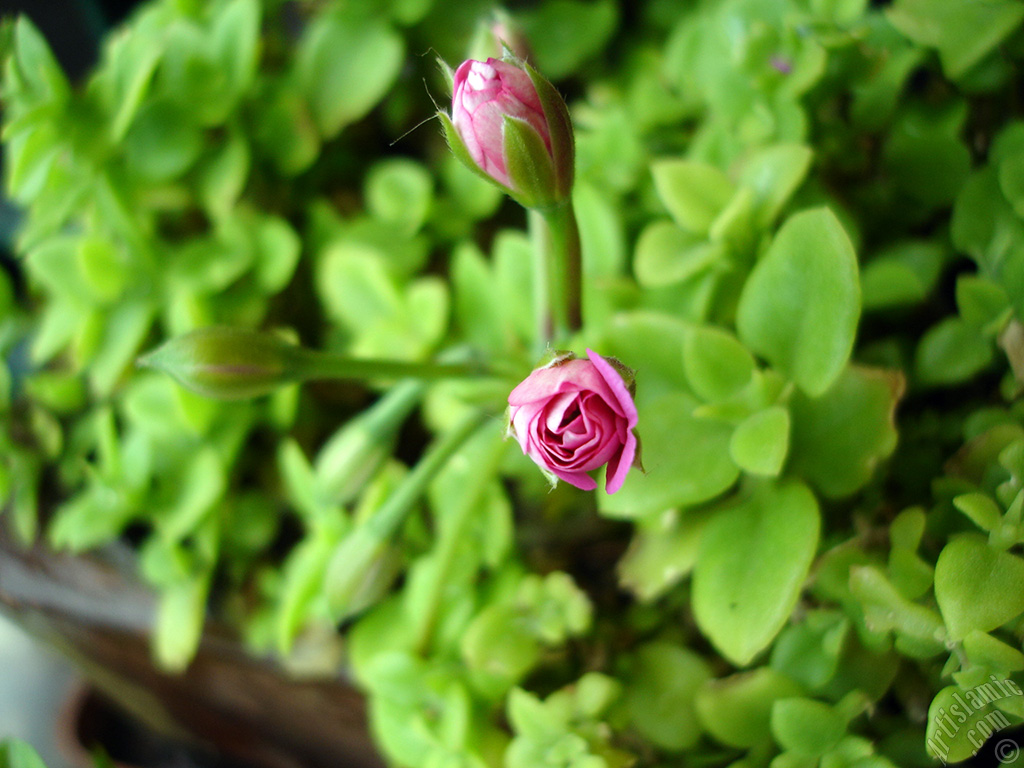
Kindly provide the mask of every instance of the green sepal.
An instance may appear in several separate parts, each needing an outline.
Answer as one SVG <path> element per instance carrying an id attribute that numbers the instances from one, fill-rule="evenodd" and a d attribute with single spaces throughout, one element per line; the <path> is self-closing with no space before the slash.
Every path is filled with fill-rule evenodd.
<path id="1" fill-rule="evenodd" d="M 513 191 L 490 176 L 475 162 L 448 114 L 440 110 L 437 115 L 443 126 L 446 140 L 453 155 L 467 168 L 480 177 L 493 184 L 510 196 L 514 196 Z"/>
<path id="2" fill-rule="evenodd" d="M 539 133 L 525 121 L 506 115 L 503 120 L 503 149 L 509 178 L 515 191 L 513 197 L 527 208 L 549 207 L 559 201 L 552 158 Z"/>
<path id="3" fill-rule="evenodd" d="M 446 82 L 449 96 L 450 97 L 454 95 L 454 71 L 447 62 L 437 56 L 436 60 L 439 69 Z"/>
<path id="4" fill-rule="evenodd" d="M 557 199 L 564 199 L 571 194 L 574 181 L 574 136 L 571 119 L 565 101 L 552 84 L 526 62 L 517 62 L 529 76 L 541 103 L 548 127 L 551 146 L 551 153 L 554 163 Z"/>

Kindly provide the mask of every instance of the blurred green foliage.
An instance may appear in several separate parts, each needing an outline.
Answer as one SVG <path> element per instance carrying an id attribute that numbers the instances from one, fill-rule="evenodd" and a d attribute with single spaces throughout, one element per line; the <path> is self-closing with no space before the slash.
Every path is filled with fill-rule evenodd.
<path id="1" fill-rule="evenodd" d="M 209 610 L 230 619 L 249 648 L 303 674 L 333 675 L 343 667 L 368 694 L 372 728 L 383 753 L 397 765 L 610 768 L 628 766 L 911 768 L 972 755 L 971 727 L 997 711 L 1007 724 L 1024 721 L 1024 565 L 1024 115 L 1020 102 L 1024 7 L 1019 1 L 897 0 L 880 8 L 863 0 L 707 0 L 701 3 L 544 0 L 510 14 L 530 44 L 534 64 L 566 92 L 577 130 L 577 209 L 583 247 L 585 327 L 574 345 L 617 357 L 635 370 L 644 464 L 615 496 L 547 488 L 537 470 L 500 436 L 504 390 L 490 382 L 401 383 L 387 390 L 321 383 L 246 402 L 209 402 L 132 362 L 164 339 L 212 324 L 271 330 L 329 351 L 415 361 L 460 349 L 526 374 L 534 362 L 531 250 L 519 211 L 448 156 L 436 125 L 417 125 L 446 95 L 428 50 L 458 62 L 490 9 L 485 1 L 287 2 L 280 0 L 153 0 L 106 42 L 102 60 L 87 81 L 69 84 L 30 22 L 10 19 L 2 29 L 6 192 L 23 212 L 16 267 L 0 277 L 0 499 L 18 536 L 80 553 L 125 540 L 136 546 L 139 574 L 161 595 L 153 651 L 169 670 L 189 664 Z M 952 729 L 942 715 L 996 682 L 998 690 Z"/>

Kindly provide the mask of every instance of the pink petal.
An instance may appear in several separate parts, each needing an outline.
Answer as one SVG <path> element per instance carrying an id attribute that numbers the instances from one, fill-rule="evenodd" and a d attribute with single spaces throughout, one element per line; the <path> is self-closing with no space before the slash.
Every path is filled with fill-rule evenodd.
<path id="1" fill-rule="evenodd" d="M 613 392 L 593 364 L 589 360 L 575 359 L 563 363 L 535 370 L 509 394 L 508 402 L 512 406 L 523 405 L 541 400 L 547 400 L 555 395 L 567 392 L 592 391 L 600 396 L 614 408 L 617 400 Z"/>
<path id="2" fill-rule="evenodd" d="M 611 495 L 621 488 L 634 461 L 637 441 L 635 435 L 630 431 L 627 436 L 626 441 L 621 452 L 609 460 L 606 472 L 606 492 Z"/>
<path id="3" fill-rule="evenodd" d="M 630 429 L 636 426 L 638 419 L 637 411 L 633 400 L 621 376 L 612 365 L 599 355 L 587 348 L 588 357 L 609 389 L 613 394 L 614 400 L 605 399 L 609 405 L 626 418 Z"/>
<path id="4" fill-rule="evenodd" d="M 597 484 L 594 479 L 584 472 L 577 472 L 561 470 L 554 467 L 548 467 L 549 471 L 560 479 L 584 491 L 590 491 L 597 488 Z"/>

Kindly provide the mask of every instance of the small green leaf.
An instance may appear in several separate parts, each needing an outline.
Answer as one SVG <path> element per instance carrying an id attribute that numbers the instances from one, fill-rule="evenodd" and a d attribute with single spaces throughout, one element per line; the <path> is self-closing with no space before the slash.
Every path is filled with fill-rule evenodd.
<path id="1" fill-rule="evenodd" d="M 965 515 L 981 529 L 988 532 L 997 530 L 1002 523 L 1003 513 L 996 503 L 987 494 L 977 492 L 959 495 L 953 499 L 954 506 Z"/>
<path id="2" fill-rule="evenodd" d="M 332 138 L 345 126 L 364 116 L 383 96 L 398 75 L 404 55 L 404 40 L 384 21 L 368 16 L 357 22 L 341 13 L 323 13 L 308 27 L 298 44 L 295 64 L 299 87 L 306 97 L 323 138 Z"/>
<path id="3" fill-rule="evenodd" d="M 781 748 L 812 757 L 818 757 L 836 746 L 846 731 L 846 721 L 834 708 L 823 702 L 811 699 L 796 697 L 776 701 L 772 707 L 771 718 L 771 727 L 774 738 Z"/>
<path id="4" fill-rule="evenodd" d="M 935 593 L 938 604 L 952 640 L 960 640 L 972 631 L 987 632 L 1002 625 L 1024 612 L 1024 560 L 1009 553 L 995 550 L 975 535 L 964 535 L 951 540 L 940 553 L 935 569 Z"/>
<path id="5" fill-rule="evenodd" d="M 726 678 L 708 681 L 697 694 L 695 700 L 697 715 L 705 731 L 722 744 L 739 748 L 747 748 L 768 742 L 771 738 L 770 724 L 772 707 L 776 701 L 802 695 L 801 687 L 789 678 L 767 667 L 762 667 L 749 672 L 736 674 Z"/>
<path id="6" fill-rule="evenodd" d="M 947 317 L 925 332 L 918 345 L 915 356 L 915 371 L 918 379 L 922 384 L 939 385 L 953 385 L 969 380 L 989 366 L 994 359 L 994 343 L 983 336 L 977 328 L 957 317 Z"/>
<path id="7" fill-rule="evenodd" d="M 845 365 L 852 349 L 860 310 L 860 293 L 856 256 L 849 239 L 835 215 L 826 207 L 799 213 L 789 218 L 779 231 L 766 254 L 753 270 L 743 290 L 737 314 L 739 336 L 749 348 L 767 358 L 810 396 L 821 395 L 833 384 Z"/>
<path id="8" fill-rule="evenodd" d="M 651 167 L 656 189 L 661 200 L 678 225 L 698 235 L 706 235 L 712 224 L 733 197 L 734 186 L 727 176 L 716 167 L 700 162 L 678 159 L 667 159 L 654 162 Z"/>
<path id="9" fill-rule="evenodd" d="M 891 455 L 896 446 L 895 409 L 905 389 L 902 375 L 897 372 L 849 366 L 830 390 L 819 397 L 809 397 L 797 392 L 789 405 L 792 421 L 790 469 L 810 482 L 828 497 L 843 497 L 862 487 L 871 477 L 878 463 Z"/>
<path id="10" fill-rule="evenodd" d="M 964 651 L 973 664 L 992 669 L 1008 672 L 1014 672 L 1024 670 L 1024 653 L 1002 641 L 978 630 L 973 630 L 963 638 Z"/>
<path id="11" fill-rule="evenodd" d="M 789 444 L 790 420 L 789 412 L 783 406 L 772 406 L 749 417 L 738 425 L 731 438 L 729 446 L 730 455 L 739 467 L 748 473 L 764 476 L 777 476 L 780 472 L 787 456 Z"/>
<path id="12" fill-rule="evenodd" d="M 738 468 L 728 459 L 729 426 L 718 422 L 698 419 L 690 415 L 693 403 L 687 396 L 670 394 L 639 407 L 640 436 L 643 441 L 645 472 L 635 471 L 630 473 L 621 489 L 612 496 L 598 490 L 598 503 L 603 513 L 617 517 L 634 517 L 680 505 L 694 504 L 712 498 L 731 486 L 738 476 Z"/>
<path id="13" fill-rule="evenodd" d="M 804 180 L 810 167 L 813 153 L 809 147 L 796 144 L 779 144 L 759 150 L 746 159 L 739 177 L 739 184 L 753 189 L 757 222 L 760 227 L 767 227 L 773 222 L 793 194 Z"/>
<path id="14" fill-rule="evenodd" d="M 700 737 L 701 730 L 695 715 L 694 695 L 711 676 L 708 666 L 700 656 L 686 648 L 663 642 L 654 642 L 640 647 L 635 652 L 625 694 L 625 705 L 636 730 L 658 747 L 671 751 L 680 751 L 693 747 Z"/>
<path id="15" fill-rule="evenodd" d="M 701 238 L 686 231 L 669 221 L 655 221 L 647 226 L 641 233 L 637 241 L 634 259 L 634 269 L 638 283 L 647 288 L 655 288 L 681 282 L 711 269 L 725 257 L 721 244 L 707 242 Z"/>
<path id="16" fill-rule="evenodd" d="M 1024 16 L 1024 6 L 1014 0 L 989 0 L 983 3 L 967 2 L 960 0 L 898 0 L 886 10 L 886 16 L 897 29 L 919 45 L 933 47 L 938 50 L 944 69 L 949 77 L 957 80 L 1016 29 Z"/>
<path id="17" fill-rule="evenodd" d="M 734 397 L 750 384 L 755 370 L 755 363 L 750 353 L 732 334 L 723 329 L 708 325 L 695 327 L 687 332 L 683 344 L 683 361 L 688 381 L 696 394 L 708 402 L 720 402 Z"/>
<path id="18" fill-rule="evenodd" d="M 377 218 L 410 233 L 418 230 L 427 218 L 433 198 L 432 179 L 429 173 L 420 163 L 404 158 L 396 158 L 381 161 L 375 164 L 368 175 L 365 184 L 365 196 L 368 210 Z"/>
<path id="19" fill-rule="evenodd" d="M 798 599 L 817 547 L 820 521 L 817 502 L 809 490 L 799 482 L 760 486 L 749 497 L 718 513 L 709 523 L 703 534 L 693 577 L 693 608 L 697 623 L 719 651 L 732 662 L 741 666 L 747 665 L 768 646 L 784 625 Z"/>
<path id="20" fill-rule="evenodd" d="M 157 613 L 153 651 L 159 666 L 170 672 L 179 672 L 184 670 L 195 654 L 200 642 L 205 616 L 206 599 L 209 587 L 209 576 L 197 575 L 169 587 L 161 593 Z"/>

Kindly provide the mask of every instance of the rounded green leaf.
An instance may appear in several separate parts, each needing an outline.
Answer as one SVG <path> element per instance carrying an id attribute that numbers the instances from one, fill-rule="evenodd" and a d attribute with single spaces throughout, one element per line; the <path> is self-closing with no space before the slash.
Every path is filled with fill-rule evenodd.
<path id="1" fill-rule="evenodd" d="M 849 366 L 828 392 L 819 397 L 809 397 L 797 392 L 790 404 L 793 423 L 791 438 L 791 470 L 812 484 L 827 497 L 839 497 L 848 495 L 864 485 L 870 478 L 877 464 L 894 452 L 897 440 L 897 432 L 894 421 L 895 408 L 904 390 L 904 383 L 901 373 Z"/>
<path id="2" fill-rule="evenodd" d="M 949 385 L 967 381 L 992 363 L 994 350 L 994 343 L 984 337 L 977 328 L 956 316 L 945 318 L 927 331 L 921 339 L 915 354 L 915 372 L 920 383 L 935 385 Z"/>
<path id="3" fill-rule="evenodd" d="M 697 234 L 707 234 L 712 224 L 732 198 L 734 186 L 725 173 L 714 166 L 699 162 L 679 159 L 668 159 L 655 162 L 651 167 L 657 193 L 674 220 L 683 228 Z"/>
<path id="4" fill-rule="evenodd" d="M 845 734 L 846 724 L 840 713 L 824 702 L 801 697 L 777 700 L 771 710 L 771 729 L 776 742 L 784 749 L 809 756 L 816 757 L 835 747 Z"/>
<path id="5" fill-rule="evenodd" d="M 754 359 L 744 346 L 731 334 L 724 330 L 710 326 L 697 326 L 686 333 L 683 344 L 683 362 L 687 378 L 696 395 L 709 402 L 719 402 L 736 396 L 751 382 L 755 368 Z"/>
<path id="6" fill-rule="evenodd" d="M 768 646 L 784 625 L 796 603 L 817 547 L 820 524 L 818 505 L 810 491 L 799 482 L 763 486 L 733 507 L 723 510 L 709 522 L 702 539 L 693 577 L 693 608 L 697 623 L 719 651 L 734 664 L 745 666 Z"/>
<path id="7" fill-rule="evenodd" d="M 731 486 L 738 476 L 738 470 L 728 456 L 729 426 L 716 421 L 698 419 L 692 416 L 693 400 L 682 394 L 670 394 L 639 406 L 639 434 L 642 441 L 645 472 L 635 470 L 630 473 L 621 489 L 612 496 L 598 490 L 599 507 L 606 514 L 617 517 L 634 517 L 680 505 L 694 504 L 714 497 Z"/>
<path id="8" fill-rule="evenodd" d="M 799 685 L 784 675 L 770 668 L 764 667 L 745 673 L 738 674 L 722 679 L 708 681 L 695 697 L 696 712 L 703 728 L 718 741 L 729 746 L 747 748 L 766 742 L 771 738 L 770 727 L 771 710 L 775 701 L 798 696 L 802 693 Z"/>
<path id="9" fill-rule="evenodd" d="M 974 535 L 964 535 L 949 542 L 939 555 L 935 572 L 935 595 L 950 637 L 954 641 L 960 640 L 973 630 L 987 632 L 1000 626 L 1024 612 L 1024 560 L 1008 553 L 999 551 L 988 546 L 983 539 Z"/>
<path id="10" fill-rule="evenodd" d="M 324 14 L 308 28 L 298 47 L 296 65 L 299 84 L 309 103 L 314 118 L 322 136 L 331 138 L 346 125 L 364 116 L 383 96 L 397 76 L 402 63 L 404 51 L 403 39 L 386 22 L 371 18 L 356 21 L 341 14 Z"/>
<path id="11" fill-rule="evenodd" d="M 644 287 L 655 288 L 680 282 L 710 269 L 722 256 L 721 246 L 707 242 L 668 221 L 656 221 L 645 228 L 638 239 L 634 259 L 634 269 L 637 280 Z"/>
<path id="12" fill-rule="evenodd" d="M 840 222 L 828 208 L 818 208 L 793 215 L 780 229 L 767 253 L 754 269 L 744 288 L 738 309 L 737 324 L 740 338 L 749 348 L 768 359 L 808 394 L 819 395 L 830 387 L 846 364 L 853 346 L 860 310 L 860 292 L 856 257 L 853 247 Z"/>
<path id="13" fill-rule="evenodd" d="M 752 474 L 767 476 L 777 476 L 781 470 L 788 451 L 790 424 L 789 412 L 783 406 L 772 406 L 749 417 L 738 425 L 731 438 L 729 447 L 730 455 L 740 468 Z"/>
<path id="14" fill-rule="evenodd" d="M 625 697 L 625 703 L 635 728 L 659 748 L 675 751 L 687 749 L 695 745 L 700 736 L 701 730 L 695 715 L 694 697 L 697 691 L 711 676 L 708 666 L 700 656 L 686 648 L 663 642 L 654 642 L 641 647 L 636 651 Z"/>

